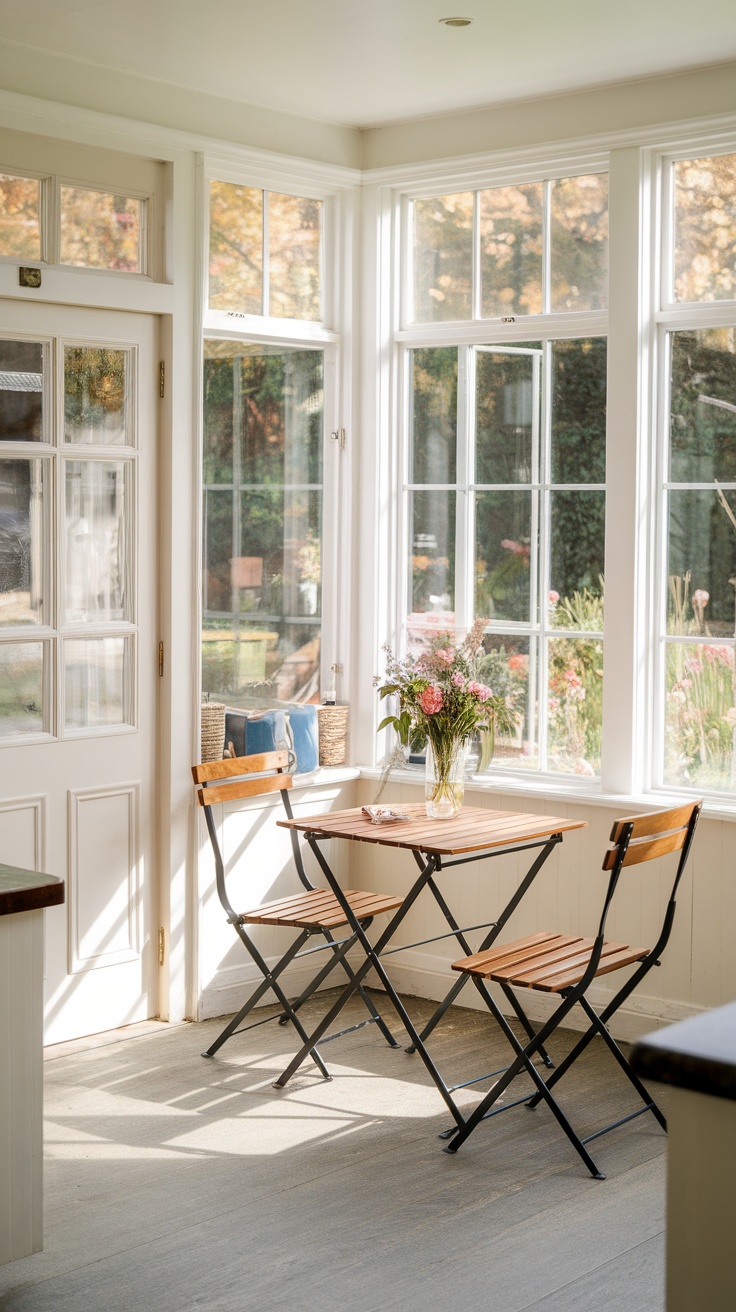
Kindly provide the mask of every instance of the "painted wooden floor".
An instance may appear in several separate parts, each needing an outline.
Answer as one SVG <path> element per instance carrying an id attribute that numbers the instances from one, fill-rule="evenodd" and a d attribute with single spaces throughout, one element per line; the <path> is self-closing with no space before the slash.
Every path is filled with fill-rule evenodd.
<path id="1" fill-rule="evenodd" d="M 212 1021 L 146 1033 L 58 1057 L 45 1065 L 47 1127 L 45 1252 L 0 1268 L 0 1307 L 3 1312 L 240 1312 L 248 1308 L 429 1312 L 473 1308 L 496 1312 L 662 1312 L 665 1137 L 647 1115 L 594 1144 L 606 1182 L 592 1181 L 548 1112 L 513 1109 L 480 1127 L 455 1158 L 442 1153 L 437 1134 L 449 1121 L 419 1059 L 388 1048 L 372 1026 L 326 1047 L 334 1078 L 329 1084 L 301 1071 L 283 1093 L 270 1087 L 295 1047 L 288 1030 L 271 1024 L 230 1041 L 213 1062 L 198 1055 L 220 1028 Z M 588 1132 L 635 1106 L 634 1096 L 598 1040 L 565 1081 L 563 1103 L 579 1130 Z M 479 1012 L 454 1007 L 434 1038 L 433 1052 L 448 1081 L 455 1082 L 503 1064 L 505 1041 Z M 428 1004 L 412 999 L 412 1012 L 427 1015 Z M 553 1052 L 561 1056 L 569 1037 L 563 1034 Z"/>

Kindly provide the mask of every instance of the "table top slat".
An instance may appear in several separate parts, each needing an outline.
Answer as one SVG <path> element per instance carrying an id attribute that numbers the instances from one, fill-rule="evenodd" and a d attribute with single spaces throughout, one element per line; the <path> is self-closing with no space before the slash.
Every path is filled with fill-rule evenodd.
<path id="1" fill-rule="evenodd" d="M 414 804 L 403 808 L 409 815 L 409 820 L 376 825 L 358 808 L 317 815 L 278 821 L 278 825 L 323 837 L 336 837 L 446 856 L 452 856 L 517 844 L 585 827 L 584 821 L 546 815 L 493 810 L 483 807 L 464 807 L 450 820 L 435 820 L 427 817 L 424 804 Z"/>

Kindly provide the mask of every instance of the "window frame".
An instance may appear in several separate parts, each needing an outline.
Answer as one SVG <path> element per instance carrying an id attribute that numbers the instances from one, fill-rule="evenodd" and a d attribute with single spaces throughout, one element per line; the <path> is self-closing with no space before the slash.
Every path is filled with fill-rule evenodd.
<path id="1" fill-rule="evenodd" d="M 93 181 L 88 178 L 3 165 L 0 155 L 0 175 L 39 181 L 39 217 L 40 253 L 38 257 L 19 257 L 0 254 L 0 264 L 18 267 L 27 263 L 86 277 L 103 275 L 123 279 L 150 282 L 155 281 L 155 272 L 160 255 L 155 241 L 157 197 L 153 191 L 121 183 L 117 188 L 114 182 Z M 141 268 L 135 271 L 108 268 L 104 266 L 62 263 L 60 258 L 61 238 L 61 186 L 103 195 L 123 195 L 127 198 L 138 200 L 141 206 L 139 249 Z"/>
<path id="2" fill-rule="evenodd" d="M 669 543 L 668 534 L 671 357 L 671 337 L 675 332 L 724 327 L 736 329 L 736 298 L 696 302 L 674 300 L 674 166 L 678 161 L 736 154 L 736 131 L 706 136 L 698 135 L 673 147 L 649 151 L 649 174 L 654 203 L 654 220 L 652 236 L 652 275 L 650 287 L 652 368 L 650 418 L 653 441 L 653 490 L 651 512 L 653 523 L 652 575 L 650 584 L 655 620 L 649 648 L 649 682 L 653 729 L 650 742 L 643 744 L 646 784 L 652 792 L 680 796 L 702 795 L 721 807 L 733 798 L 733 791 L 665 782 L 665 726 L 666 654 L 674 636 L 667 633 Z M 736 639 L 713 639 L 713 645 L 729 645 L 736 651 Z"/>
<path id="3" fill-rule="evenodd" d="M 540 150 L 532 161 L 524 151 L 519 159 L 465 170 L 457 169 L 403 186 L 383 189 L 383 232 L 378 235 L 378 257 L 384 274 L 387 297 L 381 333 L 390 337 L 390 362 L 378 387 L 388 389 L 393 428 L 391 463 L 396 471 L 399 499 L 392 516 L 394 525 L 390 553 L 385 556 L 383 583 L 385 598 L 383 632 L 377 633 L 376 670 L 381 667 L 380 648 L 384 640 L 396 650 L 402 649 L 407 617 L 409 519 L 410 399 L 409 350 L 424 347 L 516 346 L 538 340 L 546 351 L 549 340 L 609 337 L 610 310 L 592 310 L 414 324 L 409 318 L 412 305 L 412 246 L 411 203 L 414 199 L 580 176 L 606 172 L 611 177 L 609 151 L 583 151 L 545 156 Z M 600 792 L 604 785 L 605 754 L 600 776 L 593 779 L 546 770 L 505 767 L 489 772 L 489 782 L 506 782 L 528 787 L 564 787 L 573 783 L 584 792 Z M 474 204 L 473 281 L 473 311 L 480 309 L 480 273 L 477 241 L 478 199 Z M 361 740 L 361 753 L 375 768 L 386 751 L 374 732 L 372 745 L 364 729 Z M 529 634 L 530 640 L 541 643 L 547 635 L 546 619 L 539 615 L 537 624 L 522 630 L 509 623 L 503 630 Z M 551 397 L 542 394 L 542 441 L 547 441 Z M 398 579 L 392 586 L 384 571 L 391 559 Z M 538 549 L 539 567 L 544 569 L 549 543 Z M 540 706 L 537 718 L 537 737 L 545 714 Z M 548 476 L 539 493 L 539 500 L 548 495 Z M 607 601 L 603 641 L 610 626 Z M 549 188 L 545 188 L 545 209 L 549 202 Z M 549 295 L 549 269 L 544 280 Z M 540 659 L 547 659 L 540 646 Z"/>
<path id="4" fill-rule="evenodd" d="M 352 241 L 355 223 L 355 189 L 352 182 L 326 168 L 311 169 L 265 160 L 263 168 L 237 164 L 225 157 L 210 155 L 201 159 L 199 188 L 201 313 L 198 332 L 198 379 L 197 562 L 197 578 L 201 578 L 203 551 L 203 485 L 204 421 L 202 400 L 203 342 L 208 339 L 299 349 L 322 349 L 324 356 L 321 631 L 320 650 L 320 689 L 337 688 L 338 701 L 347 697 L 344 675 L 352 644 L 353 613 L 350 594 L 352 517 L 350 499 L 353 458 L 351 442 L 343 444 L 338 434 L 351 430 L 353 395 L 352 376 L 356 353 L 352 339 L 351 318 L 354 277 Z M 214 180 L 322 201 L 321 279 L 322 321 L 291 319 L 209 309 L 208 299 L 209 258 L 210 182 Z M 201 690 L 201 637 L 204 610 L 200 598 L 197 617 L 197 688 Z"/>

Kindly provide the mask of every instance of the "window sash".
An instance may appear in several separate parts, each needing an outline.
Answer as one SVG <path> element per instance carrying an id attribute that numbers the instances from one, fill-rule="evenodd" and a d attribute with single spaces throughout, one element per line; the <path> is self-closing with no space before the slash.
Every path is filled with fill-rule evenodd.
<path id="1" fill-rule="evenodd" d="M 490 635 L 529 638 L 529 699 L 535 736 L 529 747 L 536 747 L 538 765 L 536 771 L 521 770 L 526 781 L 548 772 L 548 659 L 550 642 L 559 639 L 603 641 L 603 631 L 580 631 L 553 627 L 549 622 L 546 588 L 550 573 L 552 522 L 551 497 L 561 490 L 606 492 L 606 483 L 557 483 L 552 481 L 552 351 L 556 340 L 568 340 L 568 334 L 560 338 L 548 336 L 539 349 L 495 342 L 458 347 L 456 481 L 448 484 L 418 483 L 410 478 L 411 447 L 414 433 L 412 369 L 413 349 L 402 346 L 403 482 L 399 521 L 400 558 L 404 562 L 398 594 L 397 632 L 402 635 L 401 648 L 406 644 L 407 616 L 412 613 L 412 493 L 444 490 L 455 497 L 455 557 L 454 602 L 455 626 L 460 631 L 469 629 L 475 618 L 474 564 L 476 555 L 475 516 L 477 494 L 483 490 L 529 492 L 531 498 L 529 608 L 528 620 L 489 620 L 485 630 Z M 512 355 L 539 359 L 533 374 L 531 481 L 523 483 L 480 483 L 474 480 L 476 439 L 475 367 L 478 354 Z M 458 344 L 446 333 L 443 345 L 454 347 Z M 570 778 L 567 772 L 551 771 L 556 779 Z M 504 767 L 504 773 L 513 773 L 513 767 Z"/>

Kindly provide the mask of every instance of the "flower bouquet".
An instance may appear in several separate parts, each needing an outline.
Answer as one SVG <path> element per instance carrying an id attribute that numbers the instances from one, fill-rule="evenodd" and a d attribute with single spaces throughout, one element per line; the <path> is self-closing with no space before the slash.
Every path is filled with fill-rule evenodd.
<path id="1" fill-rule="evenodd" d="M 380 697 L 397 696 L 398 714 L 386 716 L 377 728 L 394 727 L 403 746 L 423 738 L 427 744 L 427 772 L 426 801 L 428 814 L 436 818 L 451 818 L 462 805 L 465 750 L 470 737 L 478 733 L 493 736 L 496 731 L 507 732 L 516 729 L 518 716 L 505 699 L 475 677 L 486 621 L 478 618 L 463 642 L 457 646 L 451 633 L 439 633 L 430 639 L 427 649 L 416 655 L 409 654 L 400 661 L 387 646 L 386 680 L 382 685 L 377 678 Z"/>

